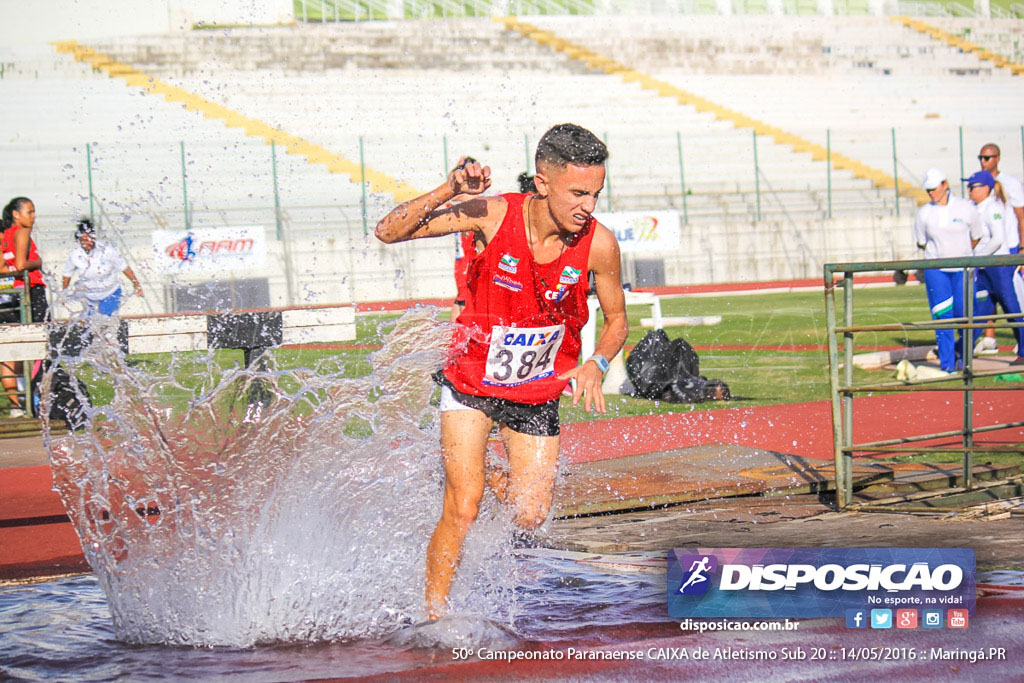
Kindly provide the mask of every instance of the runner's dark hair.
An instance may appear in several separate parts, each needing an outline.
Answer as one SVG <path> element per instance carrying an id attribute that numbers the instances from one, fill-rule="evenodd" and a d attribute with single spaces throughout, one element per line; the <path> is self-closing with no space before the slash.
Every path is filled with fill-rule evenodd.
<path id="1" fill-rule="evenodd" d="M 606 145 L 591 132 L 575 124 L 565 123 L 554 126 L 543 135 L 538 144 L 535 159 L 538 168 L 543 164 L 550 164 L 562 168 L 570 164 L 585 166 L 598 166 L 604 164 L 609 155 Z"/>
<path id="2" fill-rule="evenodd" d="M 5 230 L 14 224 L 13 212 L 17 211 L 21 212 L 23 205 L 32 201 L 25 197 L 14 197 L 4 208 L 2 214 L 2 222 L 0 222 L 0 229 Z"/>

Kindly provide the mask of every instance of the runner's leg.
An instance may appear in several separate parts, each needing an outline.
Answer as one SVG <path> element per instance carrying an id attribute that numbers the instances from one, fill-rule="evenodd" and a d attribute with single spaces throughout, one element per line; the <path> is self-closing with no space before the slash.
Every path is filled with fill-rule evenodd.
<path id="1" fill-rule="evenodd" d="M 5 362 L 0 364 L 0 382 L 7 395 L 12 407 L 20 409 L 22 407 L 22 403 L 18 393 L 17 379 L 22 371 L 21 366 L 21 362 Z"/>
<path id="2" fill-rule="evenodd" d="M 441 413 L 441 442 L 445 471 L 445 486 L 442 514 L 428 545 L 426 571 L 426 599 L 429 618 L 436 619 L 443 613 L 458 561 L 462 543 L 477 514 L 484 487 L 484 455 L 488 436 L 492 422 L 483 412 L 471 409 L 446 411 Z"/>
<path id="3" fill-rule="evenodd" d="M 536 436 L 516 432 L 503 425 L 502 432 L 509 458 L 507 490 L 508 501 L 512 505 L 516 524 L 524 529 L 534 529 L 545 521 L 551 508 L 555 480 L 557 475 L 559 436 Z"/>

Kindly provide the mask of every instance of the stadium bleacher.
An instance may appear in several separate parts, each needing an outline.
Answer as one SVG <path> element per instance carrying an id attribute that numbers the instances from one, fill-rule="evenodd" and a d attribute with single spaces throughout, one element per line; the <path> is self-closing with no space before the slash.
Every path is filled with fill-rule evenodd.
<path id="1" fill-rule="evenodd" d="M 827 167 L 826 160 L 688 106 L 598 69 L 486 18 L 437 21 L 386 21 L 265 28 L 234 28 L 90 41 L 90 47 L 134 69 L 311 143 L 423 190 L 435 186 L 460 154 L 471 154 L 493 166 L 497 189 L 512 189 L 539 135 L 553 123 L 572 119 L 605 137 L 613 153 L 600 210 L 685 210 L 688 238 L 702 241 L 665 258 L 666 279 L 674 283 L 756 277 L 810 277 L 850 234 L 850 258 L 896 258 L 906 253 L 901 231 L 916 203 L 859 173 Z M 382 255 L 363 235 L 395 198 L 368 194 L 364 219 L 362 187 L 351 174 L 335 173 L 279 147 L 274 156 L 281 213 L 274 213 L 274 178 L 268 141 L 100 73 L 50 49 L 23 52 L 5 67 L 0 89 L 20 89 L 34 106 L 3 114 L 6 166 L 19 165 L 18 192 L 36 197 L 43 226 L 89 210 L 88 183 L 127 246 L 141 252 L 153 227 L 183 228 L 186 190 L 191 225 L 264 225 L 275 239 L 285 233 L 323 265 L 313 271 L 305 295 L 291 277 L 286 297 L 376 299 L 404 295 L 394 271 L 417 271 L 432 283 L 415 291 L 424 296 L 450 295 L 446 272 L 451 244 L 430 246 L 428 265 L 416 248 L 399 255 Z M 827 130 L 832 150 L 892 175 L 894 132 L 898 151 L 895 170 L 901 181 L 914 183 L 927 166 L 938 165 L 959 174 L 961 135 L 967 172 L 979 145 L 993 139 L 1004 144 L 1004 159 L 1019 158 L 1021 90 L 1008 72 L 882 17 L 689 16 L 529 17 L 532 24 L 650 76 L 824 147 Z M 796 233 L 800 244 L 764 260 L 737 251 L 737 240 L 775 244 Z M 329 255 L 368 273 L 358 278 L 326 263 Z M 37 241 L 55 249 L 65 239 L 42 230 Z M 976 40 L 989 24 L 972 19 Z M 187 176 L 182 188 L 182 152 Z"/>

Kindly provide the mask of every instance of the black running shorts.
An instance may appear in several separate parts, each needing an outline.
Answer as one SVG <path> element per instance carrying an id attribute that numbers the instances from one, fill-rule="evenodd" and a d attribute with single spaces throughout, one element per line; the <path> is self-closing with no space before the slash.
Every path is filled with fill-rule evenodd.
<path id="1" fill-rule="evenodd" d="M 520 403 L 501 398 L 480 396 L 462 393 L 453 388 L 450 381 L 439 370 L 433 376 L 435 382 L 451 391 L 454 398 L 461 404 L 469 408 L 481 411 L 497 423 L 502 424 L 516 432 L 536 436 L 557 436 L 561 433 L 558 411 L 559 399 L 539 404 L 530 404 Z"/>

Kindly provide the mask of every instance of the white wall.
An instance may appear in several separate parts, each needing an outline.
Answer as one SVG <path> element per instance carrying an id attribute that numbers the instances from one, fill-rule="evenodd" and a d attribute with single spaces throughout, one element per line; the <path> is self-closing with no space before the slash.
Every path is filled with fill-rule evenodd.
<path id="1" fill-rule="evenodd" d="M 30 0 L 0 0 L 0 14 L 3 18 L 5 35 L 22 43 L 72 39 L 79 40 L 143 34 L 165 33 L 189 29 L 200 22 L 236 25 L 263 25 L 285 23 L 293 21 L 293 0 Z"/>

